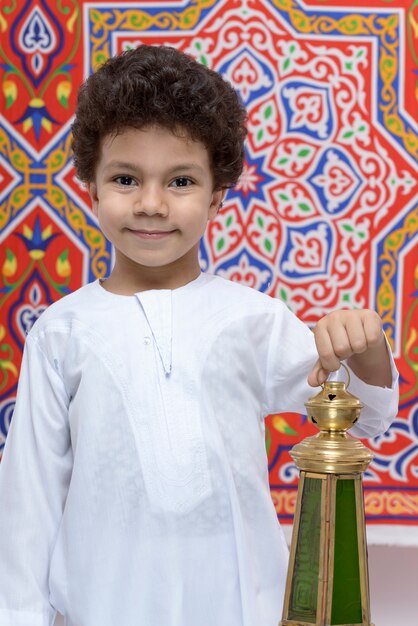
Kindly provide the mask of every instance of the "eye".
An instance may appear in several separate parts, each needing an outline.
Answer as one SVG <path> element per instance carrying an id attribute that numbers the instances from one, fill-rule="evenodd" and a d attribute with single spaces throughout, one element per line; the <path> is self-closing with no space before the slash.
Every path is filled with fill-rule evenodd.
<path id="1" fill-rule="evenodd" d="M 170 186 L 172 186 L 176 188 L 185 187 L 189 186 L 193 184 L 193 182 L 190 178 L 186 177 L 179 177 L 175 179 L 174 179 Z"/>
<path id="2" fill-rule="evenodd" d="M 122 175 L 124 176 L 119 176 L 114 179 L 116 183 L 120 184 L 122 186 L 131 186 L 135 184 L 135 180 L 133 177 L 126 175 Z"/>

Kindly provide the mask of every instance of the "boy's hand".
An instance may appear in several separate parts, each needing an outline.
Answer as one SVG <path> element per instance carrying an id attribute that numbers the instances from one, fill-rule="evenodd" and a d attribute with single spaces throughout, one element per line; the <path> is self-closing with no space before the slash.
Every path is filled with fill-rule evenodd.
<path id="1" fill-rule="evenodd" d="M 390 387 L 392 383 L 392 377 L 389 356 L 383 331 L 382 322 L 378 314 L 371 310 L 338 310 L 326 315 L 319 321 L 314 330 L 315 340 L 319 358 L 308 377 L 308 383 L 314 387 L 325 382 L 330 372 L 338 370 L 342 360 L 348 359 L 348 364 L 357 376 L 369 384 Z"/>

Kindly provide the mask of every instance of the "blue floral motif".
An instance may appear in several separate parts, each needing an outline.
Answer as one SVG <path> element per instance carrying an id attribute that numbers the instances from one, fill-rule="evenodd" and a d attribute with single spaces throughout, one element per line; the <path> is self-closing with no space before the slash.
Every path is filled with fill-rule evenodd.
<path id="1" fill-rule="evenodd" d="M 328 222 L 321 220 L 315 220 L 301 226 L 287 226 L 285 230 L 286 239 L 284 249 L 279 262 L 279 266 L 283 275 L 294 280 L 302 279 L 304 280 L 308 277 L 316 277 L 328 274 L 330 261 L 332 257 L 333 241 L 333 231 L 331 226 Z"/>
<path id="2" fill-rule="evenodd" d="M 357 197 L 357 193 L 362 183 L 362 179 L 355 169 L 351 159 L 342 149 L 332 146 L 323 151 L 314 172 L 308 177 L 308 181 L 313 188 L 318 198 L 318 203 L 326 213 L 333 215 L 337 215 L 349 209 Z"/>
<path id="3" fill-rule="evenodd" d="M 38 87 L 50 71 L 56 57 L 63 48 L 64 34 L 62 27 L 44 0 L 39 0 L 39 6 L 33 6 L 32 0 L 28 0 L 16 20 L 12 23 L 10 40 L 16 54 L 21 58 L 23 67 L 27 76 L 31 79 L 35 87 Z"/>
<path id="4" fill-rule="evenodd" d="M 260 291 L 265 292 L 271 286 L 273 277 L 273 270 L 259 259 L 252 255 L 251 255 L 247 249 L 240 251 L 236 256 L 227 259 L 216 267 L 216 274 L 233 280 L 237 280 L 242 283 L 254 287 Z"/>
<path id="5" fill-rule="evenodd" d="M 379 470 L 389 472 L 393 479 L 403 482 L 407 482 L 409 469 L 416 476 L 418 476 L 418 407 L 413 413 L 410 420 L 396 419 L 387 432 L 373 439 L 375 457 L 373 461 L 373 465 L 377 466 Z M 403 447 L 402 452 L 398 455 L 386 454 L 378 451 L 386 443 L 395 443 L 399 435 L 410 440 L 410 443 Z"/>
<path id="6" fill-rule="evenodd" d="M 251 100 L 259 98 L 269 92 L 275 83 L 275 78 L 274 73 L 266 61 L 265 57 L 256 54 L 254 49 L 251 49 L 246 46 L 242 46 L 232 57 L 227 57 L 227 61 L 218 67 L 218 71 L 228 80 L 232 82 L 239 93 L 245 105 Z"/>
<path id="7" fill-rule="evenodd" d="M 0 454 L 2 453 L 4 446 L 7 434 L 10 424 L 15 405 L 15 398 L 10 398 L 9 398 L 0 403 Z"/>
<path id="8" fill-rule="evenodd" d="M 266 190 L 268 186 L 274 179 L 272 175 L 268 173 L 265 163 L 266 159 L 264 155 L 257 158 L 252 158 L 247 149 L 243 172 L 236 186 L 228 190 L 227 199 L 229 200 L 235 197 L 239 197 L 242 201 L 243 210 L 247 211 L 252 199 L 257 199 L 261 201 L 268 202 L 266 195 Z"/>
<path id="9" fill-rule="evenodd" d="M 317 84 L 312 81 L 304 81 L 290 80 L 282 83 L 280 90 L 280 95 L 285 114 L 286 130 L 287 133 L 295 133 L 307 135 L 308 137 L 324 141 L 329 139 L 333 134 L 336 122 L 332 106 L 332 101 L 330 89 L 327 85 L 322 84 Z"/>

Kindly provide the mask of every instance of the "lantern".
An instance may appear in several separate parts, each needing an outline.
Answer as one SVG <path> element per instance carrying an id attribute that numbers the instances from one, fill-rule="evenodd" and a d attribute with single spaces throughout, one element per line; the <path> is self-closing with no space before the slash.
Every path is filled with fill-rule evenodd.
<path id="1" fill-rule="evenodd" d="M 309 419 L 321 430 L 317 435 L 307 438 L 295 446 L 290 453 L 300 471 L 300 477 L 291 546 L 286 588 L 281 626 L 371 626 L 364 507 L 362 475 L 373 457 L 372 453 L 358 440 L 345 432 L 357 422 L 362 406 L 361 402 L 347 391 L 346 383 L 337 381 L 327 381 L 320 392 L 306 403 Z"/>

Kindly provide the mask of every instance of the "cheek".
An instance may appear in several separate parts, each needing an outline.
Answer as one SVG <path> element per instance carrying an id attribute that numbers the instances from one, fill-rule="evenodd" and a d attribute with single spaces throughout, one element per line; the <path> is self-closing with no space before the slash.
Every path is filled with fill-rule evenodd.
<path id="1" fill-rule="evenodd" d="M 207 212 L 203 212 L 196 216 L 195 215 L 195 219 L 191 223 L 190 229 L 195 235 L 202 236 L 206 230 L 208 222 L 209 217 Z"/>
<path id="2" fill-rule="evenodd" d="M 177 216 L 182 225 L 182 228 L 190 232 L 196 232 L 204 228 L 205 228 L 208 218 L 209 211 L 203 208 L 207 203 L 206 198 L 198 198 L 183 204 L 184 206 L 178 207 Z M 173 210 L 172 216 L 175 217 L 175 213 Z"/>
<path id="3" fill-rule="evenodd" d="M 105 235 L 106 236 L 117 228 L 120 221 L 115 213 L 111 211 L 107 210 L 106 205 L 101 204 L 96 214 L 100 228 Z"/>
<path id="4" fill-rule="evenodd" d="M 106 223 L 112 224 L 112 222 L 117 223 L 120 219 L 122 215 L 126 212 L 124 199 L 110 193 L 107 193 L 102 195 L 98 204 L 97 213 L 98 219 Z"/>

